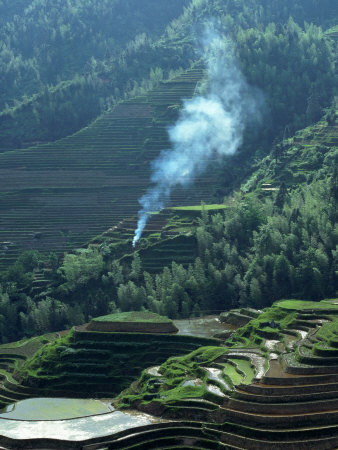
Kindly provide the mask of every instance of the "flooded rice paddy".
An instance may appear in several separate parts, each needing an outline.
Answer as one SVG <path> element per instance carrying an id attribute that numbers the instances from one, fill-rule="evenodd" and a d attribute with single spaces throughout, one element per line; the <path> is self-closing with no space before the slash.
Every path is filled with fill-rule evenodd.
<path id="1" fill-rule="evenodd" d="M 162 375 L 159 371 L 160 366 L 155 366 L 151 367 L 147 369 L 146 370 L 147 373 L 152 376 L 161 377 Z"/>
<path id="2" fill-rule="evenodd" d="M 190 335 L 194 336 L 207 337 L 209 338 L 214 336 L 225 332 L 230 329 L 225 324 L 220 321 L 218 316 L 206 316 L 208 317 L 190 319 L 184 320 L 175 320 L 174 323 L 178 330 L 178 335 Z"/>
<path id="3" fill-rule="evenodd" d="M 36 420 L 64 420 L 109 413 L 113 411 L 113 408 L 108 403 L 102 401 L 90 399 L 77 399 L 55 398 L 33 398 L 20 401 L 10 405 L 0 411 L 0 419 L 23 420 L 35 421 Z"/>
<path id="4" fill-rule="evenodd" d="M 226 397 L 226 394 L 223 393 L 219 387 L 211 384 L 208 384 L 206 387 L 207 391 L 220 397 Z"/>
<path id="5" fill-rule="evenodd" d="M 231 391 L 231 387 L 228 384 L 224 379 L 222 375 L 222 370 L 215 368 L 203 367 L 203 369 L 207 372 L 208 376 L 208 379 L 214 381 L 218 382 L 225 390 L 230 391 Z"/>
<path id="6" fill-rule="evenodd" d="M 146 414 L 135 411 L 114 411 L 107 405 L 102 402 L 96 401 L 103 406 L 96 405 L 102 412 L 105 407 L 107 411 L 94 415 L 64 420 L 56 420 L 59 414 L 56 410 L 55 419 L 43 420 L 31 420 L 26 418 L 32 414 L 27 414 L 27 409 L 28 403 L 20 413 L 18 408 L 13 409 L 11 412 L 0 414 L 0 436 L 3 436 L 14 439 L 40 439 L 44 438 L 55 439 L 60 439 L 72 441 L 83 441 L 97 437 L 108 436 L 124 430 L 161 422 L 162 420 Z M 59 400 L 66 400 L 74 411 L 74 400 L 60 399 L 43 399 L 31 399 L 36 401 L 34 402 L 54 401 L 57 406 Z M 84 413 L 88 412 L 88 408 L 80 402 L 79 408 L 84 406 Z M 62 402 L 62 407 L 66 407 L 66 403 Z"/>

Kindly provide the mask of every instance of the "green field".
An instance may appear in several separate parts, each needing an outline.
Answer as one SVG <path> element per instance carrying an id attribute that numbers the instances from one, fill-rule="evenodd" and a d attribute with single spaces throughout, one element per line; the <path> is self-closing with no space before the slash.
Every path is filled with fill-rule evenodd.
<path id="1" fill-rule="evenodd" d="M 172 321 L 166 317 L 158 315 L 159 314 L 148 312 L 133 311 L 131 312 L 126 312 L 108 315 L 99 317 L 92 319 L 95 322 L 130 322 L 135 323 L 133 322 L 152 323 L 171 323 Z"/>
<path id="2" fill-rule="evenodd" d="M 208 211 L 215 211 L 222 210 L 226 209 L 226 205 L 218 204 L 206 204 L 204 205 L 200 205 L 184 206 L 170 207 L 167 209 L 174 211 L 195 211 L 202 212 L 203 210 Z"/>
<path id="3" fill-rule="evenodd" d="M 319 302 L 310 301 L 294 300 L 282 300 L 277 302 L 276 305 L 280 308 L 291 310 L 298 310 L 296 311 L 305 310 L 327 310 L 338 311 L 338 299 L 334 300 L 329 301 L 323 300 Z"/>

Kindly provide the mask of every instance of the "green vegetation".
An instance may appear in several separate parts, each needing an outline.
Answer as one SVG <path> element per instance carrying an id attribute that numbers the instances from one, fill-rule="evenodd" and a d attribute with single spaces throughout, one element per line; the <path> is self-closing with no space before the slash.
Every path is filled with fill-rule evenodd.
<path id="1" fill-rule="evenodd" d="M 154 60 L 156 43 L 169 22 L 181 13 L 188 0 L 174 0 L 168 5 L 165 1 L 149 0 L 141 4 L 132 0 L 97 1 L 89 0 L 84 4 L 80 1 L 73 2 L 31 1 L 27 2 L 2 0 L 0 4 L 1 26 L 0 39 L 2 43 L 0 57 L 2 91 L 0 97 L 1 122 L 0 131 L 0 149 L 16 148 L 38 141 L 49 141 L 66 136 L 80 129 L 98 116 L 102 111 L 132 92 L 144 91 L 164 76 L 162 70 Z M 175 71 L 175 60 L 168 55 L 169 60 L 162 68 Z"/>
<path id="2" fill-rule="evenodd" d="M 326 316 L 327 323 L 316 322 L 321 311 L 325 312 L 325 302 L 321 302 L 321 307 L 315 302 L 284 300 L 266 309 L 256 318 L 237 330 L 225 343 L 225 347 L 203 347 L 187 355 L 169 359 L 157 369 L 156 374 L 149 370 L 144 370 L 138 381 L 134 383 L 117 398 L 116 405 L 123 407 L 135 406 L 146 411 L 156 410 L 164 414 L 170 414 L 181 407 L 188 408 L 190 404 L 192 418 L 195 404 L 186 402 L 187 400 L 200 399 L 200 408 L 208 408 L 209 403 L 222 404 L 219 395 L 238 395 L 236 386 L 245 391 L 244 385 L 250 385 L 256 377 L 262 378 L 269 369 L 269 355 L 273 350 L 268 343 L 271 338 L 285 350 L 280 360 L 288 361 L 293 357 L 293 364 L 305 364 L 319 365 L 332 364 L 330 357 L 336 363 L 338 359 L 337 343 L 338 333 L 336 315 Z M 291 329 L 295 330 L 299 326 L 309 332 L 308 337 L 299 340 L 298 346 L 287 350 L 284 342 L 285 336 Z M 210 383 L 220 389 L 214 398 L 211 394 Z M 317 323 L 320 328 L 314 328 L 313 322 Z M 256 339 L 260 340 L 261 352 Z M 318 308 L 308 308 L 314 304 Z M 283 372 L 280 366 L 278 371 Z"/>
<path id="3" fill-rule="evenodd" d="M 224 367 L 225 365 L 224 373 L 230 378 L 232 387 L 233 386 L 240 385 L 243 381 L 243 375 L 236 370 L 237 362 L 237 360 L 230 360 L 228 361 L 232 361 L 233 364 L 225 364 Z"/>
<path id="4" fill-rule="evenodd" d="M 169 210 L 186 212 L 187 211 L 196 211 L 201 212 L 202 210 L 211 211 L 222 210 L 226 208 L 226 206 L 225 205 L 217 204 L 209 204 L 205 205 L 182 206 L 172 207 L 168 208 Z"/>
<path id="5" fill-rule="evenodd" d="M 172 122 L 168 109 L 172 104 L 181 104 L 182 99 L 192 97 L 197 81 L 202 77 L 202 70 L 194 68 L 145 95 L 119 105 L 112 111 L 102 116 L 87 128 L 74 135 L 54 143 L 36 146 L 27 150 L 0 153 L 1 166 L 7 169 L 10 180 L 3 176 L 0 181 L 0 205 L 6 210 L 0 230 L 0 267 L 5 268 L 18 257 L 21 251 L 34 246 L 42 252 L 54 250 L 59 258 L 66 251 L 85 245 L 88 241 L 109 228 L 119 227 L 124 219 L 135 216 L 138 210 L 138 196 L 147 187 L 150 171 L 149 162 L 169 145 L 166 126 Z M 117 241 L 106 251 L 129 253 L 132 249 L 127 239 L 132 237 L 134 220 L 127 230 L 117 230 Z M 210 186 L 206 190 L 202 183 L 191 192 L 190 201 L 200 202 L 201 196 L 206 195 L 206 201 L 212 197 L 213 182 L 210 178 Z M 186 203 L 181 191 L 172 198 L 177 203 Z M 22 161 L 20 183 L 16 179 L 18 158 Z M 40 212 L 37 220 L 36 211 Z"/>
<path id="6" fill-rule="evenodd" d="M 131 311 L 133 312 L 128 312 L 112 314 L 104 316 L 98 317 L 91 319 L 95 322 L 138 322 L 149 323 L 147 322 L 154 323 L 167 323 L 172 321 L 166 317 L 161 316 L 157 314 L 149 312 L 139 312 Z"/>
<path id="7" fill-rule="evenodd" d="M 336 57 L 336 24 L 332 12 L 332 1 L 284 0 L 282 8 L 276 0 L 225 0 L 121 1 L 43 1 L 0 0 L 0 61 L 2 90 L 0 94 L 0 211 L 0 334 L 2 343 L 66 328 L 109 314 L 146 310 L 175 319 L 244 307 L 264 308 L 281 299 L 291 298 L 315 301 L 337 296 L 337 151 Z M 235 43 L 240 67 L 250 84 L 262 90 L 266 105 L 262 130 L 249 125 L 238 154 L 216 162 L 189 191 L 175 190 L 172 199 L 173 207 L 152 215 L 147 229 L 136 250 L 131 247 L 139 198 L 147 188 L 152 160 L 169 146 L 167 128 L 177 119 L 182 101 L 202 91 L 205 72 L 200 53 L 194 50 L 201 26 L 212 17 L 223 40 L 227 34 Z M 261 345 L 264 337 L 279 334 L 275 329 L 265 325 L 250 344 Z M 242 336 L 235 345 L 248 345 L 249 336 Z"/>
<path id="8" fill-rule="evenodd" d="M 236 347 L 243 347 L 254 346 L 259 347 L 264 343 L 262 338 L 273 339 L 282 339 L 281 332 L 287 328 L 291 328 L 295 323 L 297 316 L 297 312 L 290 312 L 280 308 L 278 303 L 275 303 L 272 307 L 265 310 L 256 319 L 252 319 L 249 323 L 240 328 L 232 337 L 229 342 L 233 343 Z M 298 310 L 302 309 L 301 304 Z"/>
<path id="9" fill-rule="evenodd" d="M 247 384 L 251 384 L 253 379 L 255 378 L 255 375 L 254 366 L 250 361 L 243 359 L 243 360 L 236 358 L 238 359 L 231 359 L 228 361 L 232 361 L 238 368 L 242 373 L 244 375 L 244 379 L 242 380 L 238 383 L 233 383 L 236 385 L 242 383 Z M 230 376 L 228 371 L 227 373 L 229 377 Z"/>
<path id="10" fill-rule="evenodd" d="M 206 393 L 205 382 L 207 378 L 207 374 L 200 366 L 210 364 L 226 353 L 228 349 L 216 347 L 202 347 L 186 356 L 175 358 L 171 358 L 159 367 L 160 378 L 161 380 L 159 390 L 156 389 L 156 395 L 150 395 L 151 399 L 155 398 L 162 403 L 172 402 L 187 398 L 203 397 Z M 158 378 L 151 375 L 148 371 L 144 371 L 139 381 L 121 394 L 117 401 L 119 406 L 125 405 L 129 406 L 132 402 L 141 401 L 149 402 L 149 395 L 154 389 L 154 384 Z M 192 380 L 191 382 L 184 383 L 188 380 Z M 200 380 L 195 382 L 196 379 Z"/>
<path id="11" fill-rule="evenodd" d="M 296 311 L 304 310 L 310 310 L 323 311 L 332 310 L 332 312 L 337 311 L 338 314 L 338 303 L 331 303 L 324 300 L 317 302 L 306 301 L 294 300 L 282 300 L 277 303 L 278 307 L 289 310 L 298 310 Z"/>
<path id="12" fill-rule="evenodd" d="M 123 311 L 147 309 L 155 313 L 173 318 L 197 316 L 203 311 L 227 310 L 234 306 L 252 306 L 258 308 L 269 306 L 272 301 L 289 297 L 314 301 L 336 295 L 337 275 L 335 268 L 337 263 L 336 246 L 338 242 L 336 228 L 337 174 L 333 170 L 336 153 L 334 128 L 323 121 L 299 134 L 300 138 L 289 139 L 278 170 L 273 155 L 267 157 L 244 186 L 242 191 L 226 199 L 220 211 L 200 205 L 197 209 L 165 210 L 155 216 L 136 253 L 130 254 L 135 220 L 97 237 L 90 247 L 65 257 L 59 269 L 55 255 L 43 255 L 36 252 L 23 254 L 15 265 L 2 274 L 1 308 L 3 342 L 22 336 L 58 330 L 88 321 L 93 317 Z M 42 268 L 47 277 L 44 291 L 38 290 L 33 302 L 36 277 Z M 276 191 L 265 190 L 267 185 L 277 186 Z M 305 174 L 302 168 L 311 163 Z M 297 178 L 301 181 L 294 185 Z M 313 163 L 314 154 L 317 162 Z"/>
<path id="13" fill-rule="evenodd" d="M 43 347 L 31 358 L 26 361 L 14 375 L 25 387 L 39 387 L 42 396 L 92 396 L 93 394 L 108 397 L 118 393 L 136 379 L 141 371 L 153 364 L 162 364 L 170 355 L 186 354 L 204 344 L 218 345 L 219 340 L 167 334 L 121 333 L 115 333 L 95 331 L 81 331 L 74 329 L 63 337 Z M 84 383 L 77 383 L 80 378 Z"/>
<path id="14" fill-rule="evenodd" d="M 298 317 L 301 312 L 310 314 L 314 312 L 314 319 L 319 315 L 328 315 L 329 320 L 336 320 L 334 314 L 338 314 L 338 305 L 329 303 L 325 301 L 317 302 L 294 300 L 283 300 L 274 303 L 272 307 L 265 309 L 257 318 L 253 319 L 247 324 L 240 328 L 232 337 L 228 342 L 240 347 L 248 347 L 248 344 L 253 345 L 258 342 L 259 346 L 262 342 L 262 338 L 283 340 L 284 330 L 298 327 L 300 323 Z M 315 336 L 320 338 L 328 333 L 328 338 L 333 336 L 330 330 L 334 331 L 336 326 L 336 322 L 328 324 L 324 324 Z M 243 344 L 243 337 L 245 339 Z"/>
<path id="15" fill-rule="evenodd" d="M 189 439 L 203 448 L 218 448 L 221 441 L 228 445 L 240 445 L 242 449 L 254 443 L 257 448 L 282 442 L 284 446 L 320 443 L 332 448 L 332 438 L 336 429 L 335 411 L 337 400 L 334 389 L 337 383 L 338 337 L 336 299 L 327 299 L 321 302 L 301 301 L 287 299 L 278 302 L 261 312 L 243 308 L 242 312 L 251 313 L 255 318 L 235 332 L 231 339 L 218 346 L 210 339 L 198 339 L 191 336 L 168 336 L 121 333 L 102 333 L 74 330 L 66 336 L 46 345 L 20 367 L 9 369 L 0 395 L 2 404 L 12 403 L 16 400 L 37 396 L 92 395 L 108 397 L 125 388 L 113 401 L 114 406 L 123 410 L 133 408 L 161 417 L 161 422 L 145 423 L 148 427 L 121 431 L 120 424 L 117 432 L 111 423 L 111 436 L 104 435 L 104 444 L 117 449 L 126 449 L 141 445 L 147 448 L 171 448 Z M 73 417 L 80 414 L 105 413 L 93 403 L 80 405 L 76 400 L 56 402 L 54 411 L 53 399 L 47 398 L 41 410 L 45 417 Z M 39 419 L 35 412 L 23 410 L 26 419 Z M 274 341 L 268 336 L 260 336 L 261 331 L 275 332 Z M 297 328 L 300 333 L 287 343 L 284 336 L 297 335 Z M 263 341 L 260 350 L 255 343 L 258 336 Z M 245 336 L 246 345 L 239 349 L 238 344 Z M 29 407 L 30 403 L 21 401 L 18 406 Z M 101 438 L 96 438 L 95 445 L 101 444 Z M 14 418 L 9 411 L 4 417 Z M 13 413 L 20 415 L 20 408 Z M 328 310 L 326 304 L 334 307 Z M 15 379 L 9 374 L 14 372 Z M 3 355 L 0 348 L 0 360 Z"/>

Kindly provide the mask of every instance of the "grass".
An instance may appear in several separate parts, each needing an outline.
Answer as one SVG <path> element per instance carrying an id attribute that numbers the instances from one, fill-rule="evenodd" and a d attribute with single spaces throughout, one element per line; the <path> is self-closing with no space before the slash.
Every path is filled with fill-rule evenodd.
<path id="1" fill-rule="evenodd" d="M 336 321 L 335 321 L 331 323 L 324 323 L 320 329 L 316 334 L 316 338 L 322 340 L 327 341 L 327 342 L 333 339 L 336 340 L 338 337 L 338 322 Z"/>
<path id="2" fill-rule="evenodd" d="M 258 318 L 253 319 L 234 333 L 232 338 L 228 342 L 237 347 L 239 343 L 243 347 L 243 338 L 245 342 L 244 346 L 257 346 L 257 343 L 262 343 L 262 337 L 268 339 L 282 339 L 280 332 L 286 328 L 290 328 L 296 320 L 297 315 L 297 311 L 289 310 L 280 307 L 278 302 L 271 307 L 263 311 Z M 271 327 L 272 322 L 275 322 L 276 328 Z"/>
<path id="3" fill-rule="evenodd" d="M 44 395 L 54 396 L 58 389 L 65 389 L 68 395 L 72 392 L 85 397 L 100 392 L 107 396 L 115 395 L 136 379 L 144 369 L 153 365 L 160 365 L 168 358 L 174 355 L 187 354 L 208 340 L 190 336 L 147 334 L 138 333 L 80 332 L 73 330 L 65 336 L 50 344 L 46 345 L 37 352 L 18 369 L 16 376 L 27 386 L 33 385 L 44 389 Z"/>
<path id="4" fill-rule="evenodd" d="M 228 376 L 231 380 L 234 386 L 239 385 L 242 383 L 244 377 L 236 370 L 237 360 L 230 360 L 233 361 L 234 365 L 233 365 L 229 363 L 224 365 L 224 374 Z"/>
<path id="5" fill-rule="evenodd" d="M 165 403 L 173 402 L 189 398 L 200 398 L 204 396 L 206 392 L 205 384 L 198 386 L 189 385 L 185 386 L 179 386 L 170 390 L 161 392 L 162 401 Z"/>
<path id="6" fill-rule="evenodd" d="M 315 337 L 320 342 L 315 342 L 312 348 L 312 353 L 317 356 L 330 357 L 330 356 L 334 357 L 338 356 L 338 321 L 333 317 L 330 319 L 334 320 L 330 323 L 324 323 L 318 331 L 316 332 Z"/>
<path id="7" fill-rule="evenodd" d="M 222 370 L 224 381 L 228 381 L 232 387 L 242 384 L 249 384 L 255 376 L 255 360 L 250 361 L 235 351 L 239 344 L 243 348 L 261 347 L 263 355 L 268 353 L 263 340 L 272 338 L 284 341 L 284 330 L 296 328 L 299 315 L 304 323 L 308 320 L 312 323 L 317 316 L 316 312 L 322 308 L 326 309 L 328 304 L 331 308 L 325 317 L 333 321 L 323 324 L 312 336 L 313 340 L 308 339 L 303 351 L 309 357 L 325 361 L 325 357 L 336 357 L 338 333 L 336 315 L 332 313 L 337 307 L 328 300 L 324 302 L 313 302 L 290 300 L 283 300 L 266 309 L 258 316 L 235 332 L 234 337 L 226 342 L 226 347 L 217 346 L 218 341 L 208 343 L 201 347 L 203 341 L 191 336 L 152 335 L 148 336 L 142 334 L 86 332 L 74 330 L 67 335 L 41 348 L 32 359 L 26 361 L 17 371 L 26 384 L 30 385 L 31 380 L 35 386 L 47 387 L 49 394 L 58 389 L 70 387 L 78 393 L 84 389 L 88 393 L 105 391 L 101 383 L 116 389 L 112 394 L 117 393 L 128 386 L 131 386 L 119 395 L 116 402 L 117 406 L 128 407 L 155 401 L 165 406 L 186 399 L 196 398 L 208 400 L 206 385 L 208 381 L 208 373 L 206 367 Z M 145 312 L 129 312 L 100 317 L 95 320 L 122 322 L 138 321 L 149 322 L 156 320 L 162 323 L 170 319 Z M 159 376 L 152 375 L 144 369 L 153 365 L 160 365 Z M 229 350 L 233 350 L 230 359 L 225 360 Z"/>
<path id="8" fill-rule="evenodd" d="M 180 357 L 171 357 L 161 364 L 157 364 L 153 355 L 154 347 L 160 352 L 167 346 L 181 347 L 183 343 L 162 335 L 151 341 L 151 336 L 144 337 L 140 334 L 132 337 L 127 334 L 97 333 L 75 331 L 69 336 L 47 346 L 38 355 L 47 369 L 53 371 L 53 363 L 60 372 L 68 376 L 59 379 L 54 392 L 58 393 L 57 389 L 73 388 L 76 393 L 79 385 L 97 395 L 102 396 L 101 383 L 114 384 L 114 378 L 109 374 L 111 361 L 114 356 L 114 374 L 117 384 L 121 378 L 130 386 L 117 397 L 115 405 L 121 408 L 137 408 L 151 414 L 158 415 L 176 420 L 183 427 L 187 426 L 181 420 L 202 424 L 202 432 L 208 426 L 213 429 L 223 429 L 231 419 L 226 415 L 234 408 L 245 414 L 249 411 L 248 422 L 256 424 L 254 414 L 249 412 L 258 407 L 257 415 L 261 414 L 259 428 L 263 442 L 273 442 L 264 438 L 268 433 L 273 434 L 280 431 L 280 426 L 269 425 L 270 415 L 264 422 L 264 414 L 259 413 L 262 402 L 265 410 L 272 403 L 271 415 L 286 416 L 282 442 L 289 441 L 289 431 L 294 432 L 294 422 L 299 428 L 298 415 L 295 409 L 296 422 L 293 421 L 293 403 L 309 401 L 309 416 L 312 422 L 304 424 L 304 445 L 311 441 L 306 433 L 319 433 L 328 412 L 326 409 L 321 410 L 322 415 L 316 423 L 312 418 L 311 402 L 307 393 L 302 401 L 302 390 L 298 390 L 298 383 L 305 380 L 281 376 L 280 382 L 275 383 L 274 376 L 279 377 L 278 372 L 262 380 L 262 394 L 249 395 L 252 388 L 241 387 L 236 391 L 236 386 L 250 384 L 256 375 L 254 367 L 258 369 L 261 364 L 245 351 L 236 351 L 229 340 L 226 348 L 211 344 L 197 349 Z M 259 316 L 237 331 L 237 339 L 249 347 L 253 346 L 259 331 L 274 333 L 282 340 L 286 329 L 295 326 L 298 317 L 304 322 L 312 322 L 319 317 L 332 321 L 323 323 L 320 328 L 312 328 L 314 333 L 300 343 L 296 350 L 282 355 L 287 368 L 292 368 L 302 374 L 311 374 L 311 383 L 315 364 L 322 374 L 329 356 L 333 360 L 336 356 L 337 348 L 329 344 L 337 344 L 338 327 L 338 317 L 333 309 L 321 315 L 317 314 L 318 309 L 308 307 L 312 302 L 284 300 L 263 311 Z M 282 387 L 295 388 L 295 399 L 282 398 L 282 394 L 278 393 L 278 401 L 274 396 L 280 389 L 275 386 Z M 207 390 L 208 384 L 218 386 L 227 398 Z M 282 409 L 289 405 L 292 414 L 276 412 L 276 403 L 280 403 Z M 157 373 L 145 369 L 136 381 L 141 369 L 152 365 L 161 365 Z M 127 369 L 135 366 L 136 361 L 139 365 L 134 378 L 125 373 Z M 247 435 L 254 443 L 255 433 L 247 427 Z M 63 364 L 61 355 L 68 355 L 67 364 Z M 315 303 L 326 310 L 325 302 Z M 232 423 L 229 432 L 234 431 L 234 426 L 243 427 Z M 88 373 L 80 372 L 81 367 L 85 367 Z M 222 377 L 227 385 L 226 389 L 221 383 Z M 271 328 L 272 319 L 278 326 Z M 47 381 L 53 389 L 53 379 Z M 206 368 L 215 370 L 213 376 Z M 301 420 L 307 421 L 307 412 Z M 155 342 L 165 343 L 163 348 Z M 94 335 L 98 337 L 97 341 L 91 340 Z M 159 436 L 163 437 L 161 433 L 166 431 L 158 430 Z M 49 354 L 48 362 L 43 353 Z M 271 399 L 269 392 L 265 392 L 266 388 L 272 392 Z M 285 309 L 285 304 L 294 308 Z M 55 359 L 51 358 L 58 353 L 59 357 Z M 121 358 L 115 358 L 120 351 Z M 105 352 L 100 358 L 99 351 Z M 312 350 L 317 347 L 318 354 Z M 325 301 L 332 306 L 332 301 Z M 329 376 L 333 376 L 332 372 L 328 371 Z M 264 363 L 268 365 L 268 357 Z M 235 406 L 231 403 L 235 398 Z M 134 448 L 139 445 L 135 441 Z M 204 448 L 212 447 L 205 444 Z M 67 348 L 73 349 L 67 353 Z M 330 401 L 335 402 L 334 396 Z M 259 441 L 255 447 L 259 448 Z M 175 431 L 179 437 L 179 431 Z"/>
<path id="9" fill-rule="evenodd" d="M 246 384 L 250 384 L 255 377 L 255 372 L 250 362 L 250 361 L 242 359 L 234 359 L 232 358 L 231 360 L 245 376 L 243 380 L 242 379 L 242 383 Z"/>
<path id="10" fill-rule="evenodd" d="M 152 377 L 148 372 L 144 372 L 138 382 L 125 391 L 118 397 L 117 402 L 119 406 L 129 406 L 137 401 L 150 402 L 149 397 L 156 396 L 156 401 L 163 404 L 175 402 L 187 398 L 198 398 L 203 397 L 206 393 L 206 384 L 208 376 L 202 367 L 211 364 L 220 357 L 227 353 L 228 349 L 220 347 L 202 347 L 184 356 L 172 358 L 168 359 L 160 368 L 161 378 L 161 382 L 156 390 L 153 381 L 158 382 L 158 377 Z M 197 379 L 201 380 L 201 384 L 197 385 L 192 381 Z M 188 382 L 192 384 L 184 385 L 185 382 Z"/>
<path id="11" fill-rule="evenodd" d="M 303 310 L 328 310 L 330 309 L 338 311 L 338 304 L 334 304 L 327 300 L 325 300 L 318 302 L 311 301 L 295 300 L 280 300 L 275 305 L 283 309 L 300 311 Z"/>
<path id="12" fill-rule="evenodd" d="M 205 205 L 201 205 L 183 206 L 171 207 L 167 208 L 167 209 L 175 211 L 197 211 L 202 212 L 203 210 L 207 211 L 224 210 L 228 207 L 227 206 L 222 204 L 207 204 Z"/>
<path id="13" fill-rule="evenodd" d="M 33 357 L 29 359 L 24 363 L 20 369 L 20 376 L 22 379 L 27 381 L 31 377 L 40 377 L 43 372 L 46 368 L 48 373 L 53 364 L 56 368 L 60 359 L 60 351 L 67 348 L 74 336 L 72 331 L 65 336 L 56 340 L 55 342 L 47 344 L 42 347 L 35 353 Z M 42 378 L 52 379 L 56 377 L 55 370 L 54 368 L 54 375 L 49 375 L 45 374 Z"/>
<path id="14" fill-rule="evenodd" d="M 283 140 L 284 151 L 277 163 L 273 155 L 267 156 L 262 162 L 261 168 L 254 172 L 253 174 L 242 187 L 245 193 L 258 189 L 260 195 L 271 195 L 271 191 L 261 191 L 262 184 L 269 184 L 278 189 L 282 182 L 285 182 L 288 187 L 311 180 L 314 172 L 320 168 L 329 175 L 336 150 L 336 128 L 328 126 L 327 122 L 323 120 L 315 124 L 302 130 L 299 130 L 293 138 Z"/>
<path id="15" fill-rule="evenodd" d="M 155 313 L 145 311 L 141 311 L 137 312 L 133 311 L 131 312 L 124 312 L 113 314 L 103 316 L 92 319 L 92 321 L 97 322 L 124 322 L 133 323 L 137 322 L 148 323 L 173 323 L 170 319 L 164 316 L 161 316 Z"/>
<path id="16" fill-rule="evenodd" d="M 336 25 L 332 27 L 325 32 L 325 34 L 331 35 L 329 34 L 333 33 L 338 33 L 338 25 Z"/>
<path id="17" fill-rule="evenodd" d="M 58 337 L 56 333 L 47 333 L 47 334 L 40 336 L 29 338 L 25 338 L 18 341 L 13 342 L 0 345 L 0 355 L 2 349 L 13 349 L 27 347 L 34 343 L 39 343 L 42 345 L 54 340 Z"/>

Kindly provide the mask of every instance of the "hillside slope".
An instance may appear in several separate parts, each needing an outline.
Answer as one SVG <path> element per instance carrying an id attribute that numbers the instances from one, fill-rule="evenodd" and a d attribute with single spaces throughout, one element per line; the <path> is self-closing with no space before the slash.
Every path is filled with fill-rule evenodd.
<path id="1" fill-rule="evenodd" d="M 82 245 L 99 233 L 123 220 L 136 214 L 139 206 L 137 200 L 148 186 L 150 173 L 149 164 L 161 151 L 169 146 L 166 128 L 176 117 L 176 112 L 182 100 L 193 95 L 196 84 L 203 76 L 203 71 L 196 68 L 190 70 L 146 95 L 118 105 L 111 112 L 104 115 L 87 128 L 72 136 L 52 144 L 36 146 L 25 150 L 8 152 L 0 154 L 0 204 L 1 216 L 0 220 L 1 268 L 13 261 L 20 252 L 31 248 L 60 253 Z M 173 204 L 184 204 L 211 200 L 213 191 L 214 181 L 207 176 L 198 180 L 194 188 L 186 192 L 173 194 Z"/>
<path id="2" fill-rule="evenodd" d="M 0 4 L 1 20 L 0 40 L 2 44 L 0 52 L 1 81 L 3 88 L 0 92 L 0 151 L 29 146 L 37 142 L 49 142 L 69 135 L 81 129 L 118 101 L 148 90 L 162 79 L 170 79 L 174 70 L 186 69 L 199 58 L 195 46 L 203 23 L 214 20 L 225 35 L 229 35 L 238 44 L 241 63 L 250 82 L 268 92 L 270 108 L 275 111 L 271 117 L 274 128 L 288 124 L 297 128 L 304 126 L 304 108 L 309 97 L 314 96 L 323 106 L 328 104 L 334 84 L 334 73 L 332 66 L 334 55 L 332 44 L 325 40 L 320 27 L 324 30 L 335 24 L 336 7 L 334 0 L 286 0 L 281 8 L 278 1 L 256 0 L 218 1 L 174 0 L 170 2 L 149 0 L 61 1 L 55 2 L 36 0 L 27 2 L 2 0 Z M 283 87 L 283 93 L 275 85 L 277 80 Z"/>

